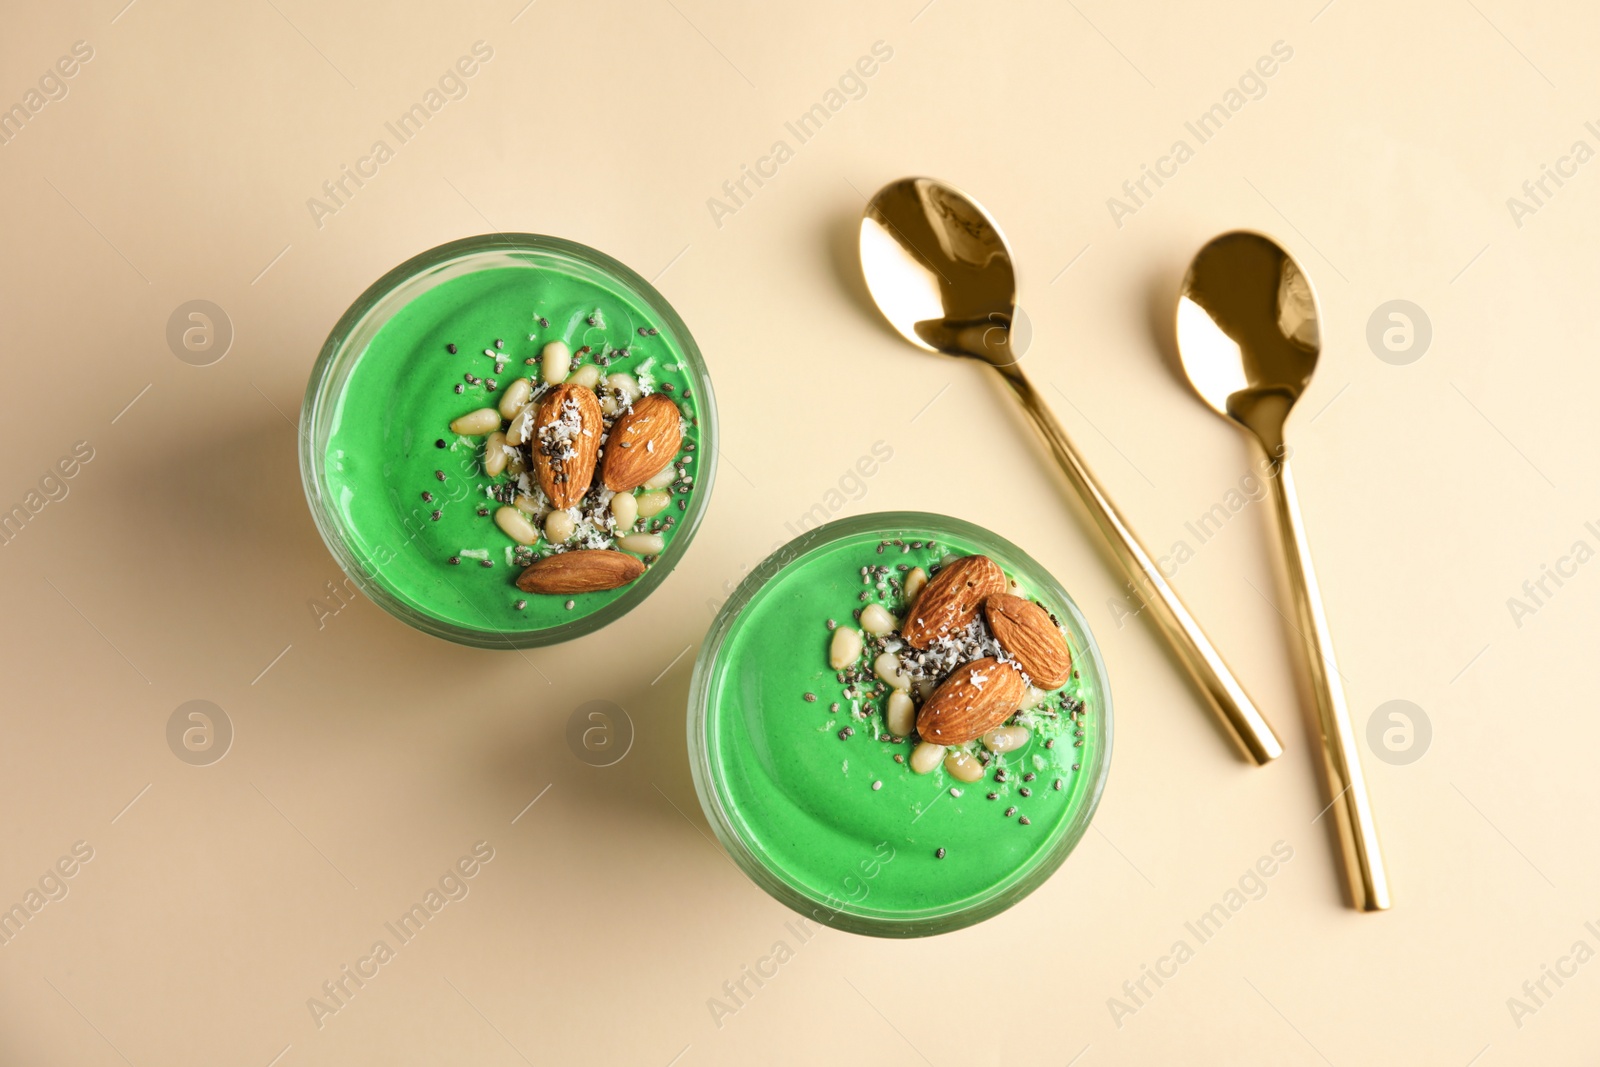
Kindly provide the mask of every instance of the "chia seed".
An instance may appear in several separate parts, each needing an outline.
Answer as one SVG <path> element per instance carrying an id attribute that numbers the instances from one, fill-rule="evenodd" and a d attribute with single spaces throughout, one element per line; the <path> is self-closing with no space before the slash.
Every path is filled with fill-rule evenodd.
<path id="1" fill-rule="evenodd" d="M 504 349 L 504 341 L 500 338 L 496 338 L 494 342 L 495 349 Z"/>
<path id="2" fill-rule="evenodd" d="M 453 343 L 449 343 L 446 347 L 448 352 L 451 354 L 457 354 L 458 350 L 457 346 Z"/>
<path id="3" fill-rule="evenodd" d="M 997 800 L 999 795 L 998 792 L 991 792 L 987 794 L 987 799 L 992 800 Z"/>
<path id="4" fill-rule="evenodd" d="M 443 483 L 446 479 L 446 474 L 441 470 L 436 470 L 434 473 L 437 480 Z"/>
<path id="5" fill-rule="evenodd" d="M 437 439 L 435 443 L 435 448 L 443 449 L 447 447 L 446 443 L 444 439 Z"/>
<path id="6" fill-rule="evenodd" d="M 454 391 L 457 395 L 464 393 L 464 387 L 461 383 L 457 383 L 454 387 Z"/>
<path id="7" fill-rule="evenodd" d="M 837 702 L 832 702 L 829 707 L 830 713 L 837 713 L 840 709 L 840 704 Z"/>
<path id="8" fill-rule="evenodd" d="M 566 601 L 564 606 L 566 610 L 572 610 L 575 606 L 575 600 L 570 599 Z"/>
<path id="9" fill-rule="evenodd" d="M 514 604 L 514 608 L 519 611 L 525 609 L 527 605 L 527 601 L 524 599 L 519 599 Z"/>
<path id="10" fill-rule="evenodd" d="M 805 701 L 809 703 L 814 703 L 818 700 L 816 694 L 812 692 L 805 692 L 804 697 Z"/>
<path id="11" fill-rule="evenodd" d="M 847 726 L 838 731 L 838 737 L 842 740 L 846 740 L 855 734 L 853 727 Z"/>
<path id="12" fill-rule="evenodd" d="M 1009 806 L 1003 814 L 1008 818 L 1017 813 L 1017 808 L 1014 806 Z"/>
<path id="13" fill-rule="evenodd" d="M 459 556 L 450 556 L 447 561 L 449 565 L 458 566 L 461 562 Z"/>
<path id="14" fill-rule="evenodd" d="M 480 565 L 484 568 L 493 568 L 495 562 L 491 559 L 484 559 L 480 561 Z"/>
<path id="15" fill-rule="evenodd" d="M 1064 785 L 1063 780 L 1059 778 L 1055 780 L 1054 785 L 1055 790 L 1060 791 L 1064 790 Z"/>
<path id="16" fill-rule="evenodd" d="M 1018 821 L 1022 825 L 1031 825 L 1031 820 L 1026 816 L 1021 816 Z"/>
<path id="17" fill-rule="evenodd" d="M 423 491 L 421 494 L 421 499 L 425 502 L 432 502 L 434 498 L 432 493 L 428 491 Z"/>
<path id="18" fill-rule="evenodd" d="M 1028 772 L 1023 777 L 1023 782 L 1033 782 L 1037 776 L 1034 772 Z"/>
<path id="19" fill-rule="evenodd" d="M 1080 771 L 1080 765 L 1075 762 L 1070 768 L 1074 771 Z"/>
<path id="20" fill-rule="evenodd" d="M 1020 795 L 1025 798 L 1029 797 L 1033 794 L 1029 788 L 1024 786 L 1019 788 Z"/>
<path id="21" fill-rule="evenodd" d="M 430 517 L 432 521 L 439 521 L 442 517 L 442 510 L 434 510 Z"/>
<path id="22" fill-rule="evenodd" d="M 836 629 L 837 623 L 835 619 L 829 618 L 826 623 L 828 630 L 832 631 Z"/>
<path id="23" fill-rule="evenodd" d="M 946 855 L 946 849 L 940 847 L 935 852 L 936 859 L 943 859 Z"/>
<path id="24" fill-rule="evenodd" d="M 547 318 L 541 316 L 537 320 L 541 328 L 548 328 L 549 322 Z"/>
<path id="25" fill-rule="evenodd" d="M 882 784 L 881 780 L 876 780 L 872 785 L 872 789 L 875 791 L 881 790 Z"/>

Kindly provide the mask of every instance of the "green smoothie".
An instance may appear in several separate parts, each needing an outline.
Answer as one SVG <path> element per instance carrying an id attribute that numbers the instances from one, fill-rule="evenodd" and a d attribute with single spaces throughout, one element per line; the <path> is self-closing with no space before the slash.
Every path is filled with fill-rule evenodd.
<path id="1" fill-rule="evenodd" d="M 671 328 L 634 292 L 589 268 L 567 271 L 550 261 L 538 267 L 500 266 L 460 274 L 419 294 L 383 324 L 356 360 L 335 402 L 323 457 L 323 495 L 362 570 L 404 606 L 447 625 L 477 632 L 526 633 L 571 623 L 623 597 L 632 586 L 561 596 L 524 594 L 514 583 L 526 564 L 570 547 L 608 547 L 627 530 L 594 529 L 577 516 L 579 529 L 566 543 L 554 544 L 542 532 L 550 506 L 539 491 L 529 453 L 493 478 L 485 470 L 485 436 L 451 433 L 452 420 L 477 409 L 496 407 L 516 379 L 530 379 L 534 401 L 545 387 L 543 356 L 550 341 L 564 342 L 571 355 L 571 374 L 604 393 L 608 376 L 626 373 L 644 394 L 660 393 L 678 404 L 684 433 L 667 485 L 653 491 L 670 497 L 661 511 L 642 514 L 630 531 L 659 534 L 662 548 L 644 561 L 649 565 L 678 534 L 697 482 L 700 439 L 695 377 Z M 542 536 L 533 546 L 520 545 L 496 524 L 495 513 L 515 501 L 527 506 L 526 519 Z M 599 472 L 584 506 L 600 515 L 605 507 Z"/>
<path id="2" fill-rule="evenodd" d="M 897 920 L 938 919 L 995 900 L 1050 860 L 1059 863 L 1070 826 L 1080 835 L 1101 790 L 1109 744 L 1098 657 L 1073 625 L 1082 618 L 1043 589 L 997 545 L 911 526 L 879 527 L 819 542 L 769 575 L 731 622 L 703 681 L 706 776 L 727 827 L 775 878 L 816 906 L 802 909 L 827 922 L 832 912 Z M 1018 585 L 1011 591 L 1061 615 L 1077 669 L 1065 684 L 1013 719 L 1029 731 L 1024 747 L 990 756 L 978 781 L 958 781 L 942 764 L 926 774 L 912 772 L 914 739 L 889 735 L 881 687 L 840 678 L 828 663 L 833 625 L 860 626 L 854 616 L 871 603 L 904 617 L 902 582 L 913 567 L 932 572 L 939 562 L 977 553 L 991 557 Z"/>

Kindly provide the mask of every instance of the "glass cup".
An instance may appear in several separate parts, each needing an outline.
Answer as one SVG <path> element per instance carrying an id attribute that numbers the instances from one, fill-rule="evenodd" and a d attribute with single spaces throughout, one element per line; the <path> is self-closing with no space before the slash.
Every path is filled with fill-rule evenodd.
<path id="1" fill-rule="evenodd" d="M 933 514 L 896 512 L 842 519 L 806 532 L 780 549 L 748 575 L 718 614 L 697 658 L 689 695 L 688 745 L 695 784 L 706 817 L 735 862 L 760 886 L 791 909 L 831 927 L 875 936 L 912 937 L 948 932 L 989 918 L 1029 895 L 1059 867 L 1087 830 L 1105 785 L 1111 756 L 1112 709 L 1105 668 L 1085 617 L 1052 575 L 1012 543 L 971 523 Z M 877 576 L 857 569 L 886 564 L 898 580 L 901 564 L 921 564 L 946 551 L 987 555 L 1058 618 L 1073 654 L 1075 674 L 1062 692 L 1084 703 L 1081 726 L 1046 702 L 1027 746 L 1005 757 L 1009 773 L 997 785 L 992 762 L 979 782 L 958 782 L 941 767 L 920 777 L 909 770 L 910 743 L 896 744 L 871 735 L 880 720 L 855 717 L 828 659 L 832 625 L 857 625 L 850 611 L 867 603 Z"/>
<path id="2" fill-rule="evenodd" d="M 472 237 L 436 247 L 400 264 L 369 287 L 344 314 L 328 337 L 312 371 L 302 408 L 300 462 L 303 486 L 320 535 L 341 567 L 368 597 L 391 614 L 422 631 L 460 643 L 485 648 L 524 648 L 557 643 L 589 633 L 626 614 L 658 587 L 685 553 L 704 515 L 714 482 L 718 431 L 713 389 L 704 360 L 686 325 L 656 289 L 628 267 L 589 247 L 552 237 L 517 232 Z M 416 299 L 439 285 L 479 272 L 508 268 L 558 273 L 592 283 L 631 299 L 647 312 L 651 325 L 675 347 L 683 376 L 691 386 L 699 441 L 694 456 L 694 483 L 684 511 L 669 511 L 675 519 L 666 548 L 644 574 L 619 590 L 583 595 L 584 604 L 553 623 L 491 616 L 482 611 L 473 620 L 454 617 L 428 603 L 426 584 L 390 565 L 398 554 L 421 551 L 413 537 L 398 545 L 376 544 L 364 537 L 341 505 L 330 475 L 329 443 L 338 427 L 345 385 L 380 330 Z M 478 402 L 494 404 L 492 393 Z M 473 576 L 461 572 L 458 585 Z"/>

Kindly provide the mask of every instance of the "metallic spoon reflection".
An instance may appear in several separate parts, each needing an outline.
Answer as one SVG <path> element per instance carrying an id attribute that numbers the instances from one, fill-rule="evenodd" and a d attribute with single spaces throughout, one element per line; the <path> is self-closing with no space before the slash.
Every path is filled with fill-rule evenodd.
<path id="1" fill-rule="evenodd" d="M 885 185 L 868 204 L 861 225 L 859 243 L 864 279 L 878 307 L 898 333 L 925 350 L 981 360 L 999 372 L 1103 532 L 1144 601 L 1157 606 L 1156 614 L 1172 646 L 1245 753 L 1261 765 L 1282 754 L 1281 743 L 1127 524 L 1022 371 L 1011 343 L 1016 304 L 1016 282 L 1011 253 L 996 224 L 978 204 L 956 189 L 928 178 L 907 178 Z"/>
<path id="2" fill-rule="evenodd" d="M 1279 527 L 1297 604 L 1298 628 L 1306 642 L 1333 811 L 1339 828 L 1351 901 L 1362 910 L 1377 911 L 1391 906 L 1387 876 L 1325 613 L 1303 526 L 1284 439 L 1284 421 L 1309 382 L 1320 352 L 1317 303 L 1309 281 L 1291 256 L 1271 239 L 1254 233 L 1232 232 L 1215 238 L 1197 253 L 1183 282 L 1177 310 L 1177 335 L 1182 364 L 1195 389 L 1211 408 L 1250 431 L 1271 460 Z"/>

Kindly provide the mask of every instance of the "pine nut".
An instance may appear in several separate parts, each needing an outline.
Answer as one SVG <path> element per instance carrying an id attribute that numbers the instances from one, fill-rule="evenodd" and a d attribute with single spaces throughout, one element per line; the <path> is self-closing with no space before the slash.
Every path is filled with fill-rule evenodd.
<path id="1" fill-rule="evenodd" d="M 531 382 L 524 378 L 518 378 L 508 385 L 502 395 L 497 408 L 504 419 L 512 419 L 528 401 L 532 390 Z"/>
<path id="2" fill-rule="evenodd" d="M 897 620 L 880 605 L 872 602 L 861 612 L 860 621 L 863 629 L 875 636 L 881 636 L 893 632 L 898 626 Z"/>
<path id="3" fill-rule="evenodd" d="M 583 386 L 592 390 L 596 387 L 600 379 L 600 368 L 594 364 L 584 364 L 572 372 L 567 379 L 567 383 Z"/>
<path id="4" fill-rule="evenodd" d="M 525 493 L 520 493 L 515 498 L 513 504 L 518 510 L 530 515 L 537 515 L 540 509 L 538 498 Z"/>
<path id="5" fill-rule="evenodd" d="M 576 530 L 576 521 L 569 510 L 557 509 L 551 511 L 544 522 L 546 538 L 553 544 L 562 544 L 568 541 Z"/>
<path id="6" fill-rule="evenodd" d="M 1045 691 L 1033 686 L 1029 686 L 1020 707 L 1023 710 L 1030 710 L 1039 705 L 1046 695 Z"/>
<path id="7" fill-rule="evenodd" d="M 964 750 L 952 750 L 944 760 L 945 770 L 953 777 L 961 781 L 969 783 L 975 782 L 984 777 L 985 767 L 981 762 Z"/>
<path id="8" fill-rule="evenodd" d="M 1031 736 L 1030 731 L 1023 726 L 1003 726 L 994 729 L 983 735 L 982 742 L 990 751 L 999 754 L 1019 749 L 1027 744 Z"/>
<path id="9" fill-rule="evenodd" d="M 907 575 L 904 585 L 904 598 L 908 607 L 913 603 L 927 582 L 927 573 L 920 567 L 916 567 Z"/>
<path id="10" fill-rule="evenodd" d="M 862 652 L 863 644 L 860 633 L 852 628 L 841 626 L 835 630 L 830 645 L 829 664 L 836 671 L 842 670 L 855 662 Z"/>
<path id="11" fill-rule="evenodd" d="M 904 691 L 910 690 L 910 679 L 900 671 L 900 661 L 898 655 L 890 652 L 886 652 L 879 655 L 874 662 L 874 671 L 877 676 L 897 690 Z"/>
<path id="12" fill-rule="evenodd" d="M 638 501 L 631 493 L 617 493 L 610 499 L 610 509 L 615 525 L 616 532 L 625 533 L 632 529 L 638 517 Z"/>
<path id="13" fill-rule="evenodd" d="M 643 391 L 638 382 L 633 375 L 626 373 L 615 373 L 606 378 L 607 385 L 617 392 L 627 404 L 631 404 L 639 399 L 643 395 Z"/>
<path id="14" fill-rule="evenodd" d="M 475 436 L 485 434 L 500 427 L 501 419 L 499 411 L 491 407 L 485 407 L 468 413 L 450 422 L 450 428 L 453 433 L 465 436 Z"/>
<path id="15" fill-rule="evenodd" d="M 508 444 L 518 446 L 526 442 L 531 438 L 536 414 L 536 403 L 526 403 L 511 416 L 509 425 L 506 431 L 506 439 Z"/>
<path id="16" fill-rule="evenodd" d="M 643 518 L 648 518 L 652 517 L 669 506 L 671 499 L 671 494 L 664 490 L 654 490 L 637 495 L 636 499 L 638 515 Z"/>
<path id="17" fill-rule="evenodd" d="M 664 550 L 664 540 L 662 535 L 654 533 L 632 533 L 617 539 L 616 544 L 620 549 L 640 555 L 651 556 L 658 555 Z"/>
<path id="18" fill-rule="evenodd" d="M 487 436 L 484 448 L 483 463 L 485 474 L 492 478 L 497 477 L 504 472 L 507 462 L 508 455 L 506 445 L 506 438 L 504 434 L 497 430 Z"/>
<path id="19" fill-rule="evenodd" d="M 643 488 L 650 490 L 664 489 L 672 484 L 678 477 L 678 470 L 670 464 L 643 484 Z"/>
<path id="20" fill-rule="evenodd" d="M 521 449 L 513 449 L 507 456 L 506 473 L 514 476 L 526 472 L 527 464 L 524 458 L 524 454 Z"/>
<path id="21" fill-rule="evenodd" d="M 918 774 L 928 774 L 941 764 L 944 758 L 946 751 L 945 747 L 931 742 L 922 742 L 912 752 L 909 761 L 912 770 Z"/>
<path id="22" fill-rule="evenodd" d="M 545 383 L 551 385 L 561 384 L 567 377 L 571 363 L 571 351 L 564 342 L 557 340 L 546 344 L 542 350 L 542 378 Z"/>
<path id="23" fill-rule="evenodd" d="M 896 690 L 888 698 L 886 713 L 886 724 L 889 732 L 896 736 L 905 737 L 910 735 L 915 725 L 915 707 L 908 693 Z"/>
<path id="24" fill-rule="evenodd" d="M 519 543 L 525 545 L 535 544 L 540 538 L 537 530 L 520 511 L 513 507 L 503 506 L 495 511 L 494 520 L 497 526 L 508 536 Z"/>

